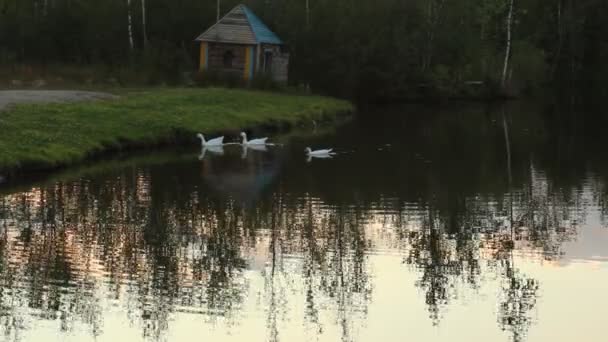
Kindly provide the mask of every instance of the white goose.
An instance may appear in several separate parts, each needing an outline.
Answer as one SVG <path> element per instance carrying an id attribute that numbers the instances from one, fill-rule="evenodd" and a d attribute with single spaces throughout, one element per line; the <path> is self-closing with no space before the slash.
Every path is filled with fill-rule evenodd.
<path id="1" fill-rule="evenodd" d="M 330 156 L 335 155 L 335 154 L 332 149 L 313 150 L 312 151 L 310 147 L 306 147 L 305 151 L 308 156 L 317 157 L 326 157 Z"/>
<path id="2" fill-rule="evenodd" d="M 243 139 L 242 144 L 246 146 L 259 145 L 266 145 L 266 141 L 269 139 L 267 137 L 263 138 L 254 139 L 250 140 L 247 139 L 247 136 L 245 132 L 241 132 L 241 134 L 240 134 L 242 138 Z"/>
<path id="3" fill-rule="evenodd" d="M 223 136 L 212 139 L 207 141 L 201 133 L 198 133 L 197 136 L 201 141 L 201 144 L 203 147 L 208 146 L 222 146 L 223 144 L 224 137 Z"/>

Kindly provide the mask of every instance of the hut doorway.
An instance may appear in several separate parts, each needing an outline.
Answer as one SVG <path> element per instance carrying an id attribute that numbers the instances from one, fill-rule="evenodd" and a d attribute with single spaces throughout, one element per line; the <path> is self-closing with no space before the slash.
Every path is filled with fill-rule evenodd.
<path id="1" fill-rule="evenodd" d="M 265 51 L 264 54 L 264 58 L 263 71 L 266 73 L 270 73 L 272 69 L 272 55 L 273 57 L 272 51 Z"/>
<path id="2" fill-rule="evenodd" d="M 225 52 L 223 56 L 223 64 L 224 68 L 232 68 L 233 64 L 234 57 L 234 53 L 230 50 L 229 50 Z"/>

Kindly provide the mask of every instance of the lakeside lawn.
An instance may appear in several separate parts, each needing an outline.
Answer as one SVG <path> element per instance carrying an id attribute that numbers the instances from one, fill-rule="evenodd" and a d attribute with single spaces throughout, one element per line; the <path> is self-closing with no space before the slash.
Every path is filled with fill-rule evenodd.
<path id="1" fill-rule="evenodd" d="M 244 90 L 214 88 L 188 89 L 156 89 L 126 92 L 118 100 L 53 104 L 24 104 L 15 106 L 0 113 L 0 170 L 33 169 L 51 168 L 74 163 L 101 152 L 133 145 L 144 146 L 167 142 L 177 138 L 182 140 L 192 138 L 196 132 L 202 132 L 210 136 L 218 132 L 248 128 L 264 125 L 292 125 L 300 122 L 334 117 L 338 114 L 353 111 L 353 106 L 347 101 L 318 96 L 307 96 Z"/>

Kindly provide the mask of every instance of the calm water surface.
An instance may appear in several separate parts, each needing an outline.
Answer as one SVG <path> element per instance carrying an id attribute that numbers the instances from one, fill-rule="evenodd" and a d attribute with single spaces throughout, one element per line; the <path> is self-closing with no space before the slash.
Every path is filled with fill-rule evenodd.
<path id="1" fill-rule="evenodd" d="M 503 109 L 482 107 L 377 109 L 339 128 L 318 127 L 282 137 L 283 146 L 258 151 L 229 146 L 219 151 L 168 151 L 141 154 L 70 170 L 42 181 L 2 186 L 0 198 L 0 340 L 13 341 L 438 341 L 606 341 L 605 321 L 608 316 L 608 155 L 601 125 L 559 108 L 515 104 Z M 335 147 L 340 153 L 332 159 L 305 160 L 305 147 Z"/>

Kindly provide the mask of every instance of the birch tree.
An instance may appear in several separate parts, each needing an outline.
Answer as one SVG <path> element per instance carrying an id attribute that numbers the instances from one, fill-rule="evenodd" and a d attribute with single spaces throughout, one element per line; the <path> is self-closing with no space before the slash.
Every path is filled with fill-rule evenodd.
<path id="1" fill-rule="evenodd" d="M 130 50 L 133 51 L 134 49 L 134 43 L 132 25 L 131 6 L 131 0 L 127 0 L 127 9 L 128 29 L 128 34 Z"/>
<path id="2" fill-rule="evenodd" d="M 306 0 L 305 4 L 306 18 L 306 28 L 309 29 L 310 29 L 310 7 L 309 0 Z"/>
<path id="3" fill-rule="evenodd" d="M 508 0 L 509 4 L 508 13 L 506 23 L 507 27 L 506 31 L 507 35 L 506 44 L 506 48 L 502 74 L 501 83 L 502 87 L 504 88 L 506 84 L 509 65 L 511 51 L 512 39 L 512 30 L 513 16 L 514 0 Z"/>
<path id="4" fill-rule="evenodd" d="M 440 23 L 441 19 L 442 10 L 445 4 L 445 0 L 429 0 L 427 10 L 427 19 L 426 26 L 427 24 L 426 39 L 426 53 L 423 59 L 422 70 L 425 71 L 429 69 L 431 65 L 433 57 L 434 43 L 435 39 L 436 31 Z"/>
<path id="5" fill-rule="evenodd" d="M 147 32 L 146 13 L 146 2 L 145 0 L 141 0 L 142 14 L 142 26 L 143 42 L 144 48 L 147 48 L 148 42 Z"/>
<path id="6" fill-rule="evenodd" d="M 148 47 L 148 30 L 146 26 L 146 0 L 141 0 L 141 30 L 144 37 L 143 36 L 144 44 L 144 49 Z"/>
<path id="7" fill-rule="evenodd" d="M 220 0 L 217 0 L 216 15 L 216 22 L 219 22 L 220 18 Z"/>

